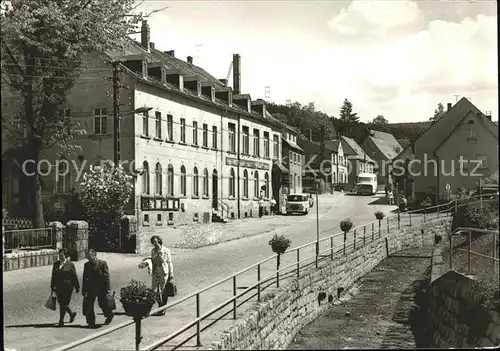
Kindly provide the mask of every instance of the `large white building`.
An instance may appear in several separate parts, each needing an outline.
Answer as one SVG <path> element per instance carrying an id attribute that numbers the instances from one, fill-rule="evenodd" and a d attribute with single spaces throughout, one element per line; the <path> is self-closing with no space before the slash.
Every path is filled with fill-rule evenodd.
<path id="1" fill-rule="evenodd" d="M 205 222 L 222 217 L 239 218 L 258 215 L 258 198 L 263 196 L 267 206 L 272 195 L 271 182 L 273 164 L 281 162 L 281 127 L 266 111 L 266 102 L 260 99 L 252 101 L 250 95 L 240 93 L 240 55 L 233 55 L 233 88 L 228 87 L 224 79 L 217 79 L 199 67 L 195 66 L 191 57 L 184 61 L 175 57 L 174 51 L 158 51 L 150 41 L 149 27 L 145 20 L 142 25 L 141 42 L 129 41 L 125 53 L 92 54 L 84 58 L 89 68 L 83 72 L 72 91 L 63 110 L 87 132 L 76 141 L 83 147 L 74 160 L 85 168 L 106 159 L 113 160 L 114 141 L 113 104 L 112 68 L 109 62 L 120 60 L 119 70 L 120 88 L 120 159 L 125 168 L 135 172 L 135 195 L 126 211 L 137 216 L 140 226 L 158 227 L 170 224 L 187 223 L 195 221 Z M 72 188 L 78 189 L 76 172 L 73 168 L 71 174 L 46 183 L 52 186 L 45 189 L 47 205 L 64 200 Z M 137 115 L 134 111 L 145 106 L 149 111 Z"/>

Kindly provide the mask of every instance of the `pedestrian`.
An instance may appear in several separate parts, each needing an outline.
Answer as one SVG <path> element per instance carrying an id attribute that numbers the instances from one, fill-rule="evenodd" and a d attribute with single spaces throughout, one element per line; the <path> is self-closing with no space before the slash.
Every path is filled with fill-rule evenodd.
<path id="1" fill-rule="evenodd" d="M 274 215 L 276 210 L 276 201 L 273 196 L 270 201 L 271 209 L 271 214 Z"/>
<path id="2" fill-rule="evenodd" d="M 387 184 L 385 187 L 385 197 L 388 198 L 389 188 L 389 187 Z"/>
<path id="3" fill-rule="evenodd" d="M 86 256 L 88 260 L 84 265 L 82 292 L 84 299 L 83 307 L 87 323 L 90 328 L 96 328 L 94 308 L 96 298 L 101 309 L 105 317 L 105 325 L 109 325 L 112 321 L 114 314 L 110 308 L 107 296 L 110 292 L 110 277 L 108 265 L 106 261 L 97 258 L 97 252 L 93 249 L 89 249 Z"/>
<path id="4" fill-rule="evenodd" d="M 262 218 L 263 217 L 264 207 L 264 201 L 262 197 L 259 200 L 259 204 L 258 202 L 259 208 L 259 218 Z"/>
<path id="5" fill-rule="evenodd" d="M 145 258 L 143 261 L 151 260 L 152 266 L 152 289 L 158 293 L 158 301 L 159 307 L 166 306 L 168 299 L 168 295 L 166 289 L 167 283 L 173 280 L 173 267 L 171 253 L 169 249 L 163 245 L 161 237 L 154 235 L 150 240 L 153 247 L 151 251 L 151 257 Z M 156 315 L 164 315 L 166 311 L 163 310 Z"/>
<path id="6" fill-rule="evenodd" d="M 389 197 L 389 205 L 393 205 L 394 203 L 394 195 L 392 190 L 390 190 L 388 195 Z"/>
<path id="7" fill-rule="evenodd" d="M 51 280 L 51 291 L 56 295 L 60 310 L 60 314 L 58 326 L 60 327 L 64 327 L 64 318 L 67 312 L 70 318 L 69 322 L 72 323 L 78 313 L 72 311 L 69 306 L 73 289 L 75 289 L 76 293 L 79 293 L 80 287 L 74 263 L 71 260 L 66 249 L 60 249 L 58 254 L 59 256 L 59 260 L 53 264 Z"/>

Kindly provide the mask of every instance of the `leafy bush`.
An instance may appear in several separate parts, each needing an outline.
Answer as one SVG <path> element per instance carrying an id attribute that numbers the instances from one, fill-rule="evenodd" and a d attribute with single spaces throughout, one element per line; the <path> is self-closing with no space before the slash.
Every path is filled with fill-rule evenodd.
<path id="1" fill-rule="evenodd" d="M 353 221 L 352 223 L 351 219 L 347 218 L 347 219 L 341 221 L 340 226 L 341 230 L 345 233 L 346 233 L 351 230 L 351 229 L 353 226 Z"/>
<path id="2" fill-rule="evenodd" d="M 376 213 L 375 211 L 375 216 L 377 220 L 381 221 L 385 216 L 385 214 L 381 211 L 377 211 Z"/>
<path id="3" fill-rule="evenodd" d="M 154 304 L 157 300 L 156 293 L 152 289 L 148 288 L 144 282 L 140 282 L 136 280 L 131 280 L 129 284 L 125 287 L 121 288 L 120 293 L 120 301 L 123 303 L 147 303 Z"/>
<path id="4" fill-rule="evenodd" d="M 290 240 L 283 235 L 279 235 L 275 233 L 272 238 L 269 242 L 269 245 L 271 245 L 273 252 L 280 254 L 287 250 L 286 249 L 291 245 L 291 240 Z"/>
<path id="5" fill-rule="evenodd" d="M 463 222 L 463 226 L 468 227 L 484 229 L 494 229 L 497 225 L 497 220 L 495 220 L 497 216 L 492 210 L 489 206 L 482 206 L 482 208 L 480 204 L 474 204 L 467 207 L 464 212 Z"/>
<path id="6" fill-rule="evenodd" d="M 426 197 L 420 204 L 420 206 L 425 208 L 430 207 L 432 206 L 432 202 L 430 198 L 428 197 Z"/>

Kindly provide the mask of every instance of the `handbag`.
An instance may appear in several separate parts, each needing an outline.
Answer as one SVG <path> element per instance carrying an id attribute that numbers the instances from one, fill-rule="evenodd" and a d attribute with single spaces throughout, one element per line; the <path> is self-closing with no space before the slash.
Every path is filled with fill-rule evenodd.
<path id="1" fill-rule="evenodd" d="M 175 296 L 177 293 L 177 287 L 174 281 L 173 280 L 169 280 L 166 284 L 165 286 L 164 293 L 166 296 L 171 297 Z"/>
<path id="2" fill-rule="evenodd" d="M 57 310 L 56 309 L 56 298 L 53 293 L 51 293 L 44 306 L 49 309 L 53 311 Z"/>
<path id="3" fill-rule="evenodd" d="M 111 293 L 113 294 L 107 294 L 106 299 L 107 297 L 107 300 L 108 306 L 111 311 L 116 310 L 115 292 Z"/>

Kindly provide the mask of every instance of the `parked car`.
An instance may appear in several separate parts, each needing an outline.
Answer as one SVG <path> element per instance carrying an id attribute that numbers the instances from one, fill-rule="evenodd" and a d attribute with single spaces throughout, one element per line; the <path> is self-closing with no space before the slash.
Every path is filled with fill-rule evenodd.
<path id="1" fill-rule="evenodd" d="M 297 213 L 301 213 L 307 216 L 310 205 L 308 196 L 305 194 L 291 194 L 287 196 L 286 212 L 288 216 L 288 214 Z"/>

